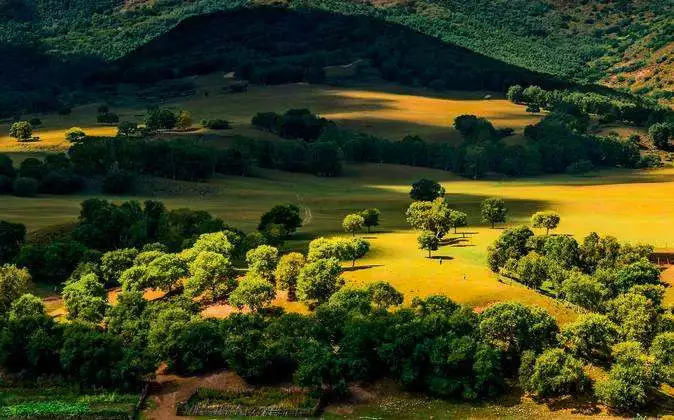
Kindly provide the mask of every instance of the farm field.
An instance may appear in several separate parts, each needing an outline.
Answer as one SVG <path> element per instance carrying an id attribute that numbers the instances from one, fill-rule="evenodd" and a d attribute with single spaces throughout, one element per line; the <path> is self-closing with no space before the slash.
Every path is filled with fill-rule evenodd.
<path id="1" fill-rule="evenodd" d="M 455 117 L 464 114 L 471 114 L 487 118 L 498 128 L 513 128 L 516 134 L 508 141 L 516 141 L 525 126 L 539 120 L 541 116 L 525 112 L 525 108 L 514 104 L 494 92 L 449 92 L 439 93 L 419 88 L 408 88 L 382 83 L 350 87 L 334 87 L 301 83 L 263 87 L 251 86 L 247 92 L 238 94 L 226 93 L 222 89 L 229 82 L 220 73 L 189 79 L 198 89 L 194 95 L 167 100 L 162 106 L 190 111 L 196 126 L 201 119 L 224 118 L 231 122 L 233 129 L 222 131 L 201 130 L 197 132 L 216 139 L 240 135 L 269 138 L 268 134 L 255 129 L 249 123 L 255 113 L 267 111 L 283 112 L 292 108 L 307 108 L 344 127 L 398 141 L 408 135 L 418 135 L 428 141 L 460 141 L 460 135 L 452 126 Z M 0 152 L 64 151 L 70 146 L 64 138 L 65 131 L 74 126 L 82 128 L 87 134 L 95 136 L 112 136 L 116 134 L 116 126 L 95 123 L 98 104 L 88 104 L 73 109 L 70 115 L 37 115 L 44 123 L 33 132 L 41 141 L 32 143 L 20 143 L 6 135 L 9 123 L 0 124 Z M 146 108 L 134 97 L 121 96 L 110 104 L 111 110 L 118 114 L 121 121 L 142 121 Z"/>
<path id="2" fill-rule="evenodd" d="M 441 292 L 460 302 L 481 308 L 497 301 L 513 299 L 546 307 L 563 323 L 574 319 L 574 313 L 562 304 L 519 285 L 502 283 L 488 269 L 485 262 L 487 246 L 495 240 L 501 230 L 487 228 L 479 219 L 479 204 L 485 197 L 496 196 L 503 197 L 509 210 L 508 226 L 527 222 L 532 212 L 552 208 L 560 213 L 562 220 L 557 232 L 574 235 L 579 239 L 591 231 L 613 235 L 623 241 L 652 243 L 659 248 L 670 248 L 670 222 L 674 216 L 674 168 L 636 172 L 619 170 L 605 171 L 587 177 L 553 176 L 514 180 L 467 180 L 442 171 L 391 165 L 367 164 L 348 166 L 346 176 L 339 178 L 320 178 L 309 175 L 260 170 L 257 177 L 221 177 L 191 188 L 189 183 L 169 181 L 153 181 L 154 194 L 114 198 L 118 200 L 151 198 L 163 200 L 169 208 L 187 207 L 205 210 L 246 231 L 254 230 L 262 213 L 277 203 L 295 203 L 306 209 L 306 224 L 286 246 L 301 250 L 311 238 L 341 234 L 341 218 L 350 212 L 374 206 L 382 210 L 382 224 L 377 232 L 362 235 L 372 242 L 372 251 L 344 276 L 349 282 L 360 284 L 376 280 L 388 281 L 408 298 Z M 425 258 L 423 252 L 417 249 L 416 234 L 404 222 L 404 210 L 409 203 L 409 184 L 422 177 L 437 179 L 445 187 L 450 205 L 468 213 L 470 226 L 450 236 L 450 243 L 443 246 L 434 254 L 444 260 Z M 0 219 L 25 223 L 30 230 L 70 221 L 77 217 L 80 202 L 90 196 L 74 195 L 31 198 L 5 197 Z M 223 308 L 208 308 L 206 314 L 217 316 Z M 293 302 L 295 310 L 304 307 Z M 461 231 L 468 233 L 464 239 Z"/>

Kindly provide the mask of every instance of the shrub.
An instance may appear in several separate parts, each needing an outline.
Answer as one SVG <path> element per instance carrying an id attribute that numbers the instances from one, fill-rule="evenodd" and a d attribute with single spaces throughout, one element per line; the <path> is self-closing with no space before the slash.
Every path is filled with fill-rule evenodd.
<path id="1" fill-rule="evenodd" d="M 562 349 L 557 348 L 547 350 L 540 355 L 536 360 L 533 366 L 530 377 L 521 378 L 522 384 L 525 389 L 532 394 L 540 397 L 544 397 L 568 395 L 576 395 L 585 390 L 589 384 L 589 380 L 587 376 L 584 372 L 582 363 L 573 357 L 567 354 Z"/>
<path id="2" fill-rule="evenodd" d="M 211 120 L 203 120 L 201 123 L 202 126 L 209 129 L 218 130 L 231 129 L 231 125 L 230 124 L 227 120 L 221 119 L 213 119 Z"/>
<path id="3" fill-rule="evenodd" d="M 9 130 L 9 136 L 15 138 L 19 141 L 27 141 L 31 139 L 33 130 L 32 125 L 27 121 L 17 121 L 19 122 L 12 123 Z"/>
<path id="4" fill-rule="evenodd" d="M 81 141 L 85 139 L 86 135 L 86 134 L 81 128 L 77 127 L 73 127 L 69 129 L 68 129 L 65 134 L 65 139 L 70 142 L 73 143 Z"/>

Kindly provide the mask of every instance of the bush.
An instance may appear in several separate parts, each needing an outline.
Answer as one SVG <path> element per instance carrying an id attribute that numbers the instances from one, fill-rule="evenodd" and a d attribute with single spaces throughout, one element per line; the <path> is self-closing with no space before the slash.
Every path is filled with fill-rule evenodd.
<path id="1" fill-rule="evenodd" d="M 13 183 L 12 190 L 13 188 L 14 195 L 21 197 L 32 197 L 36 196 L 39 186 L 39 182 L 33 178 L 23 177 L 18 177 Z"/>
<path id="2" fill-rule="evenodd" d="M 73 127 L 66 131 L 65 135 L 65 139 L 70 142 L 73 143 L 81 141 L 85 139 L 86 135 L 86 134 L 81 128 L 77 127 Z"/>
<path id="3" fill-rule="evenodd" d="M 32 135 L 33 129 L 31 125 L 28 121 L 17 121 L 19 122 L 12 123 L 9 130 L 9 136 L 15 138 L 19 141 L 27 141 L 31 139 Z"/>
<path id="4" fill-rule="evenodd" d="M 218 130 L 231 129 L 231 125 L 230 124 L 227 120 L 221 119 L 213 119 L 211 120 L 203 120 L 201 123 L 202 126 L 209 129 Z"/>
<path id="5" fill-rule="evenodd" d="M 547 350 L 540 355 L 536 360 L 531 371 L 531 376 L 520 378 L 524 389 L 534 395 L 541 397 L 546 397 L 568 395 L 576 395 L 586 389 L 589 384 L 589 379 L 584 372 L 582 363 L 573 357 L 567 354 L 562 349 L 557 348 Z"/>

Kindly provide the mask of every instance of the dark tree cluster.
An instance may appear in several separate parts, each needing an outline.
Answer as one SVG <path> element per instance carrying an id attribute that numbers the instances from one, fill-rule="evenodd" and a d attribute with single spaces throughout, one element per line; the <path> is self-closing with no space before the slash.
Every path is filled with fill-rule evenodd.
<path id="1" fill-rule="evenodd" d="M 69 150 L 70 159 L 77 172 L 85 175 L 108 174 L 114 169 L 175 179 L 195 181 L 211 178 L 215 172 L 229 174 L 244 175 L 248 172 L 249 164 L 245 156 L 239 152 L 230 149 L 219 150 L 201 145 L 195 140 L 189 139 L 170 141 L 121 137 L 109 138 L 99 138 L 91 137 L 85 141 L 74 144 Z"/>
<path id="2" fill-rule="evenodd" d="M 308 142 L 313 142 L 319 137 L 325 127 L 332 123 L 331 122 L 314 114 L 309 109 L 290 109 L 283 114 L 279 114 L 272 112 L 265 112 L 256 114 L 251 120 L 251 124 L 256 127 L 276 134 L 281 137 L 291 139 L 301 139 Z"/>
<path id="3" fill-rule="evenodd" d="M 63 153 L 47 155 L 42 159 L 31 157 L 23 160 L 18 169 L 14 167 L 11 158 L 5 154 L 0 154 L 0 194 L 12 194 L 24 197 L 33 197 L 39 193 L 56 194 L 72 194 L 82 189 L 85 181 L 76 172 L 72 161 Z"/>

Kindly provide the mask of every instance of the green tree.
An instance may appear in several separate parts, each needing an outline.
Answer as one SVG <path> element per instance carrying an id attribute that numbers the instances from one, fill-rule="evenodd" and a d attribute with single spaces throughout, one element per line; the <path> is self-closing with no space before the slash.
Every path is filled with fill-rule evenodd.
<path id="1" fill-rule="evenodd" d="M 406 211 L 406 220 L 413 229 L 420 230 L 431 231 L 439 239 L 443 237 L 449 231 L 452 226 L 452 211 L 443 198 L 438 198 L 433 201 L 417 201 L 412 203 Z"/>
<path id="2" fill-rule="evenodd" d="M 544 255 L 551 260 L 556 262 L 565 269 L 571 269 L 579 265 L 580 255 L 579 247 L 577 242 L 573 237 L 558 235 L 556 236 L 551 236 L 546 238 L 543 248 Z"/>
<path id="3" fill-rule="evenodd" d="M 71 127 L 71 128 L 67 130 L 65 134 L 65 138 L 68 142 L 73 143 L 79 142 L 84 140 L 86 138 L 86 134 L 81 128 L 77 127 Z"/>
<path id="4" fill-rule="evenodd" d="M 83 276 L 77 280 L 66 284 L 62 292 L 62 297 L 68 314 L 68 318 L 72 320 L 80 320 L 94 323 L 98 323 L 102 320 L 106 310 L 107 304 L 107 296 L 103 284 L 95 274 L 91 273 Z"/>
<path id="5" fill-rule="evenodd" d="M 358 238 L 353 238 L 349 240 L 341 239 L 336 240 L 337 252 L 338 258 L 343 261 L 351 261 L 354 268 L 355 265 L 355 261 L 365 256 L 370 248 L 370 243 L 364 239 Z"/>
<path id="6" fill-rule="evenodd" d="M 650 348 L 649 353 L 654 359 L 659 371 L 662 381 L 670 385 L 674 383 L 674 332 L 666 332 L 660 334 L 655 337 Z"/>
<path id="7" fill-rule="evenodd" d="M 39 318 L 47 316 L 46 309 L 42 299 L 29 293 L 25 293 L 11 303 L 10 309 L 8 313 L 8 319 L 11 321 L 18 321 L 33 318 Z"/>
<path id="8" fill-rule="evenodd" d="M 415 201 L 432 201 L 436 199 L 444 196 L 445 192 L 444 188 L 436 181 L 423 178 L 413 183 L 410 193 L 410 198 Z"/>
<path id="9" fill-rule="evenodd" d="M 254 249 L 248 251 L 246 255 L 246 261 L 249 267 L 249 271 L 253 272 L 262 278 L 273 284 L 274 280 L 274 272 L 279 259 L 278 249 L 268 245 L 261 245 Z"/>
<path id="10" fill-rule="evenodd" d="M 504 223 L 506 219 L 507 210 L 505 206 L 505 202 L 499 198 L 488 198 L 482 202 L 481 207 L 481 213 L 483 221 L 491 224 L 492 230 L 496 223 Z"/>
<path id="11" fill-rule="evenodd" d="M 119 124 L 118 129 L 117 136 L 129 137 L 137 133 L 138 131 L 138 124 L 134 122 L 128 121 L 123 121 Z"/>
<path id="12" fill-rule="evenodd" d="M 151 286 L 159 289 L 171 294 L 176 283 L 188 275 L 187 263 L 176 254 L 164 254 L 155 259 L 147 265 L 146 274 L 146 279 Z"/>
<path id="13" fill-rule="evenodd" d="M 439 248 L 439 240 L 433 232 L 426 230 L 420 232 L 417 239 L 418 244 L 420 249 L 428 251 L 428 258 L 431 258 L 432 252 Z"/>
<path id="14" fill-rule="evenodd" d="M 372 301 L 379 309 L 385 309 L 393 306 L 402 305 L 404 298 L 403 294 L 394 288 L 390 283 L 381 281 L 367 283 L 366 290 L 370 292 Z"/>
<path id="15" fill-rule="evenodd" d="M 27 292 L 31 281 L 31 277 L 27 269 L 23 268 L 19 268 L 14 265 L 5 264 L 0 266 L 0 317 L 8 311 L 13 301 Z"/>
<path id="16" fill-rule="evenodd" d="M 532 394 L 541 397 L 546 397 L 568 395 L 577 395 L 585 390 L 589 384 L 589 379 L 583 370 L 583 364 L 572 356 L 565 353 L 563 349 L 555 348 L 544 351 L 541 355 L 536 358 L 531 375 L 520 379 L 525 389 Z"/>
<path id="17" fill-rule="evenodd" d="M 568 349 L 571 353 L 590 362 L 607 362 L 611 355 L 611 347 L 616 344 L 619 338 L 618 328 L 609 318 L 604 315 L 596 314 L 585 314 L 579 316 L 574 323 L 565 325 L 560 334 L 560 341 L 564 347 Z"/>
<path id="18" fill-rule="evenodd" d="M 354 237 L 356 233 L 361 231 L 365 225 L 365 221 L 363 217 L 359 214 L 349 214 L 343 219 L 342 226 L 345 231 L 352 234 Z"/>
<path id="19" fill-rule="evenodd" d="M 531 252 L 520 259 L 517 264 L 517 275 L 521 283 L 538 290 L 540 287 L 547 278 L 547 271 L 546 260 L 535 252 Z"/>
<path id="20" fill-rule="evenodd" d="M 150 284 L 147 274 L 148 273 L 146 265 L 136 265 L 122 272 L 118 280 L 121 285 L 124 292 L 142 292 L 148 287 L 153 287 L 154 285 Z"/>
<path id="21" fill-rule="evenodd" d="M 229 238 L 227 231 L 218 231 L 220 232 L 206 233 L 200 235 L 191 248 L 182 252 L 183 258 L 188 261 L 193 260 L 200 253 L 206 251 L 215 252 L 230 258 L 235 248 Z"/>
<path id="22" fill-rule="evenodd" d="M 299 207 L 292 204 L 286 204 L 284 205 L 277 205 L 273 207 L 261 217 L 260 222 L 258 226 L 258 230 L 263 232 L 267 230 L 268 226 L 271 224 L 279 225 L 283 227 L 283 236 L 286 237 L 293 234 L 298 228 L 302 226 L 302 220 Z"/>
<path id="23" fill-rule="evenodd" d="M 562 284 L 562 293 L 565 299 L 570 302 L 590 310 L 597 311 L 603 309 L 604 300 L 608 293 L 605 287 L 600 283 L 591 277 L 577 271 L 571 271 L 567 279 Z"/>
<path id="24" fill-rule="evenodd" d="M 634 286 L 639 285 L 660 285 L 660 271 L 657 265 L 653 264 L 645 258 L 642 259 L 620 268 L 616 273 L 613 285 L 614 291 L 616 294 L 625 292 Z"/>
<path id="25" fill-rule="evenodd" d="M 506 98 L 512 102 L 518 104 L 522 102 L 524 89 L 519 85 L 514 85 L 509 87 L 506 94 Z"/>
<path id="26" fill-rule="evenodd" d="M 454 230 L 455 235 L 457 232 L 457 227 L 463 227 L 467 226 L 468 215 L 466 213 L 456 210 L 450 210 L 450 222 L 451 226 Z"/>
<path id="27" fill-rule="evenodd" d="M 380 222 L 381 215 L 381 211 L 376 208 L 364 209 L 360 214 L 363 218 L 365 227 L 367 227 L 369 233 L 372 227 L 379 226 Z"/>
<path id="28" fill-rule="evenodd" d="M 607 303 L 607 316 L 616 324 L 623 339 L 637 341 L 645 344 L 650 342 L 655 332 L 657 326 L 658 314 L 658 308 L 648 299 L 645 296 L 632 293 L 627 293 L 621 295 Z"/>
<path id="29" fill-rule="evenodd" d="M 9 133 L 9 137 L 15 138 L 19 141 L 24 141 L 28 140 L 32 137 L 33 129 L 31 125 L 28 121 L 20 121 L 12 123 L 10 126 Z"/>
<path id="30" fill-rule="evenodd" d="M 307 258 L 308 261 L 316 261 L 320 259 L 338 258 L 338 245 L 337 241 L 323 237 L 318 238 L 313 240 L 309 243 L 309 248 Z"/>
<path id="31" fill-rule="evenodd" d="M 297 282 L 301 269 L 306 263 L 304 256 L 296 252 L 292 252 L 284 255 L 280 258 L 275 271 L 275 278 L 277 283 L 277 287 L 282 290 L 287 290 L 288 294 L 288 300 L 292 301 L 296 300 L 296 294 Z"/>
<path id="32" fill-rule="evenodd" d="M 606 379 L 598 382 L 595 387 L 595 393 L 599 400 L 610 407 L 621 410 L 635 410 L 643 407 L 647 404 L 650 390 L 658 385 L 658 379 L 653 358 L 643 353 L 640 344 L 635 342 L 626 342 L 615 345 L 613 349 L 613 356 L 616 361 L 612 366 Z"/>
<path id="33" fill-rule="evenodd" d="M 546 235 L 550 233 L 548 231 L 556 229 L 560 221 L 560 217 L 559 214 L 553 211 L 541 211 L 534 214 L 531 219 L 532 226 L 535 228 L 546 228 Z"/>
<path id="34" fill-rule="evenodd" d="M 107 252 L 101 256 L 100 271 L 105 284 L 112 285 L 116 285 L 120 284 L 119 279 L 123 272 L 130 268 L 134 265 L 134 261 L 138 254 L 138 251 L 134 248 L 127 248 Z"/>
<path id="35" fill-rule="evenodd" d="M 648 131 L 651 138 L 655 146 L 659 149 L 663 150 L 667 150 L 669 146 L 669 142 L 672 137 L 674 137 L 674 128 L 671 124 L 667 123 L 655 123 L 649 127 Z"/>
<path id="36" fill-rule="evenodd" d="M 196 297 L 206 292 L 210 292 L 210 298 L 214 302 L 220 299 L 226 299 L 237 286 L 236 277 L 231 263 L 228 257 L 221 254 L 210 251 L 205 251 L 199 253 L 195 259 L 189 264 L 189 271 L 190 275 L 185 282 L 185 293 L 192 298 Z"/>
<path id="37" fill-rule="evenodd" d="M 269 305 L 275 297 L 274 286 L 262 277 L 256 272 L 249 272 L 244 279 L 240 281 L 236 289 L 231 294 L 229 298 L 230 303 L 239 309 L 248 306 L 253 312 L 258 311 Z"/>
<path id="38" fill-rule="evenodd" d="M 497 272 L 506 265 L 507 261 L 511 258 L 517 260 L 528 253 L 527 245 L 530 238 L 534 236 L 533 232 L 526 226 L 519 226 L 504 230 L 497 240 L 487 248 L 487 258 L 489 266 L 493 272 Z"/>
<path id="39" fill-rule="evenodd" d="M 327 302 L 331 295 L 337 291 L 342 286 L 344 282 L 340 275 L 341 273 L 341 268 L 337 259 L 332 258 L 330 259 L 323 259 L 310 262 L 303 267 L 300 272 L 297 283 L 297 295 L 299 300 L 308 304 L 321 303 Z"/>
<path id="40" fill-rule="evenodd" d="M 178 115 L 175 124 L 177 128 L 184 130 L 190 128 L 192 125 L 192 119 L 191 115 L 188 111 L 182 110 Z"/>

